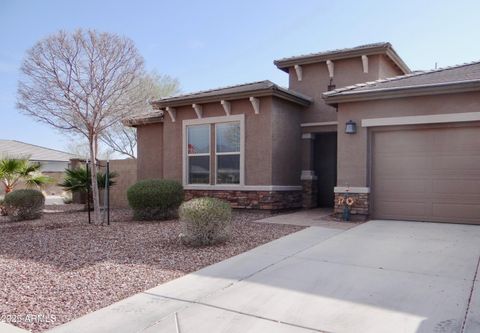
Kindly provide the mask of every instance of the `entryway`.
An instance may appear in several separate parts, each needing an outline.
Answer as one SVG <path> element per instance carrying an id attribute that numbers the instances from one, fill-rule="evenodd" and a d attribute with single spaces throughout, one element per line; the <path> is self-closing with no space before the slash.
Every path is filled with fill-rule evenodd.
<path id="1" fill-rule="evenodd" d="M 337 132 L 328 132 L 326 133 L 315 133 L 314 154 L 314 164 L 315 174 L 318 178 L 318 207 L 334 207 L 334 188 L 336 184 L 337 170 Z"/>

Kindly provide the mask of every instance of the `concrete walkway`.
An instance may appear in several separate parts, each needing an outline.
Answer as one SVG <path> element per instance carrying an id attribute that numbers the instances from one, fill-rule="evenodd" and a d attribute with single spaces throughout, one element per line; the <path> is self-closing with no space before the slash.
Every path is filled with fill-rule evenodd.
<path id="1" fill-rule="evenodd" d="M 311 227 L 264 245 L 245 253 L 131 297 L 54 329 L 50 332 L 102 332 L 131 333 L 176 332 L 175 316 L 177 316 L 181 333 L 248 332 L 379 332 L 383 333 L 438 332 L 480 332 L 480 294 L 477 272 L 480 253 L 480 226 L 386 221 L 371 221 L 348 230 L 320 227 Z"/>
<path id="2" fill-rule="evenodd" d="M 274 215 L 257 221 L 255 222 L 262 223 L 285 224 L 301 226 L 314 226 L 346 230 L 356 226 L 360 223 L 346 222 L 340 222 L 334 221 L 329 217 L 332 213 L 332 208 L 315 208 L 317 209 L 301 210 L 290 213 Z"/>
<path id="3" fill-rule="evenodd" d="M 5 322 L 0 322 L 0 333 L 26 333 L 31 332 L 26 330 L 17 327 L 10 324 L 4 323 Z"/>

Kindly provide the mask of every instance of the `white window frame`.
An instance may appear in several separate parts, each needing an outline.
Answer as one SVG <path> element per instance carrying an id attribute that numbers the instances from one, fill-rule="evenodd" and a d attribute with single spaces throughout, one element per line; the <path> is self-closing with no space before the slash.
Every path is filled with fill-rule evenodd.
<path id="1" fill-rule="evenodd" d="M 188 127 L 198 125 L 209 125 L 207 124 L 192 124 L 185 127 L 184 126 L 185 136 L 186 138 L 184 146 L 184 151 L 186 151 L 186 157 L 184 161 L 184 163 L 186 166 L 186 178 L 184 184 L 195 185 L 207 185 L 211 184 L 212 181 L 211 176 L 211 154 L 212 150 L 211 143 L 211 126 L 208 126 L 208 152 L 206 153 L 189 153 L 188 148 Z M 189 157 L 194 157 L 196 156 L 208 156 L 209 158 L 209 179 L 207 183 L 195 184 L 189 184 L 189 172 L 188 174 L 189 166 Z"/>
<path id="2" fill-rule="evenodd" d="M 241 124 L 239 121 L 226 121 L 224 122 L 217 122 L 214 124 L 215 128 L 215 158 L 214 163 L 215 167 L 214 182 L 215 184 L 220 186 L 225 185 L 231 185 L 233 186 L 242 184 L 241 173 L 241 163 L 242 155 L 241 142 L 240 145 L 240 150 L 237 152 L 218 152 L 217 149 L 217 141 L 218 125 L 225 124 L 233 123 L 235 124 L 239 124 L 240 128 L 240 136 L 243 135 L 241 133 L 242 129 Z M 217 184 L 218 174 L 218 156 L 225 156 L 228 155 L 239 155 L 240 159 L 240 179 L 238 184 L 224 183 L 226 184 Z M 240 141 L 242 140 L 241 137 L 240 137 Z"/>
<path id="3" fill-rule="evenodd" d="M 203 118 L 199 119 L 193 119 L 183 120 L 182 123 L 183 128 L 182 133 L 183 150 L 182 155 L 182 174 L 183 186 L 192 189 L 198 188 L 201 189 L 225 189 L 227 188 L 232 189 L 245 187 L 245 117 L 244 113 L 239 115 L 235 115 Z M 188 152 L 187 127 L 193 125 L 224 123 L 229 123 L 232 122 L 240 122 L 240 184 L 216 184 L 217 163 L 216 158 L 216 134 L 215 137 L 215 172 L 213 184 L 188 184 Z M 212 149 L 210 144 L 210 160 L 212 157 Z M 212 170 L 210 170 L 210 183 L 212 183 L 211 176 L 212 178 Z M 211 136 L 211 128 L 209 132 Z"/>

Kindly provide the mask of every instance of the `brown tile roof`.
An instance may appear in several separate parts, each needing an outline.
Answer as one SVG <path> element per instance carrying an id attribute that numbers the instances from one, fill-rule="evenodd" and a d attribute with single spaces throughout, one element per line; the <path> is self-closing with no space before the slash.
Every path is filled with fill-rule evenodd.
<path id="1" fill-rule="evenodd" d="M 160 110 L 152 110 L 154 111 L 150 111 L 132 116 L 123 119 L 122 122 L 125 126 L 134 127 L 140 125 L 154 123 L 163 122 L 164 114 L 164 112 Z"/>
<path id="2" fill-rule="evenodd" d="M 389 42 L 379 42 L 352 47 L 325 51 L 290 57 L 282 58 L 274 61 L 274 64 L 280 69 L 287 71 L 289 67 L 297 64 L 301 65 L 302 64 L 314 63 L 329 60 L 341 59 L 364 55 L 375 54 L 379 54 L 383 53 L 390 57 L 390 58 L 400 69 L 406 73 L 411 72 L 408 67 L 398 55 Z"/>
<path id="3" fill-rule="evenodd" d="M 282 97 L 289 98 L 301 104 L 307 105 L 311 103 L 311 98 L 302 94 L 296 92 L 279 86 L 268 80 L 242 84 L 220 88 L 179 95 L 152 101 L 152 105 L 158 108 L 162 108 L 168 106 L 176 106 L 187 105 L 192 103 L 211 102 L 217 101 L 223 99 L 228 100 L 249 97 L 250 95 L 254 96 L 275 95 Z"/>
<path id="4" fill-rule="evenodd" d="M 343 96 L 350 96 L 378 92 L 387 92 L 397 90 L 406 90 L 418 88 L 439 87 L 446 85 L 450 85 L 480 82 L 480 61 L 474 62 L 427 71 L 420 71 L 409 74 L 368 82 L 353 85 L 339 88 L 322 94 L 326 99 Z"/>

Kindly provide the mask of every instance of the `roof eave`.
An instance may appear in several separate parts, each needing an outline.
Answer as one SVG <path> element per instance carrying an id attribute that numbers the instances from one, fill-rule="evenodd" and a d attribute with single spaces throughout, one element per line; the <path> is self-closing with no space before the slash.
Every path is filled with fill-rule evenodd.
<path id="1" fill-rule="evenodd" d="M 476 91 L 480 90 L 480 80 L 473 80 L 471 81 L 449 82 L 450 83 L 435 84 L 416 86 L 400 87 L 379 89 L 363 91 L 347 91 L 331 95 L 323 94 L 323 97 L 326 103 L 333 106 L 342 103 L 362 101 L 381 99 L 386 99 L 407 97 L 431 95 L 446 94 L 466 92 Z"/>
<path id="2" fill-rule="evenodd" d="M 129 127 L 135 127 L 139 126 L 144 125 L 159 123 L 163 123 L 163 116 L 158 116 L 160 117 L 143 118 L 131 119 L 124 119 L 122 122 L 123 125 Z"/>
<path id="3" fill-rule="evenodd" d="M 176 107 L 185 106 L 193 104 L 197 104 L 214 103 L 223 100 L 229 100 L 227 101 L 242 99 L 252 97 L 258 97 L 273 96 L 281 98 L 306 107 L 312 103 L 312 99 L 306 96 L 301 95 L 297 93 L 290 92 L 282 88 L 275 86 L 265 89 L 246 91 L 239 93 L 220 94 L 203 97 L 195 97 L 195 96 L 183 98 L 176 100 L 160 100 L 152 101 L 151 104 L 153 108 L 159 110 L 168 107 Z"/>
<path id="4" fill-rule="evenodd" d="M 366 49 L 358 49 L 342 52 L 330 54 L 310 55 L 305 56 L 301 57 L 294 57 L 283 60 L 275 60 L 274 63 L 278 68 L 284 70 L 295 65 L 301 65 L 315 63 L 328 60 L 336 60 L 349 58 L 358 56 L 385 53 L 388 48 L 387 46 L 379 46 Z"/>
<path id="5" fill-rule="evenodd" d="M 274 65 L 278 68 L 288 73 L 290 67 L 297 65 L 304 65 L 316 63 L 328 60 L 333 60 L 331 61 L 357 57 L 381 54 L 385 54 L 406 74 L 411 72 L 410 68 L 405 63 L 396 52 L 391 45 L 388 44 L 366 49 L 357 49 L 339 53 L 337 54 L 327 54 L 307 56 L 282 60 L 275 60 Z"/>
<path id="6" fill-rule="evenodd" d="M 408 74 L 412 72 L 410 68 L 408 66 L 403 60 L 396 52 L 392 47 L 389 47 L 387 50 L 386 54 L 395 64 L 398 67 L 405 73 L 403 74 Z"/>

